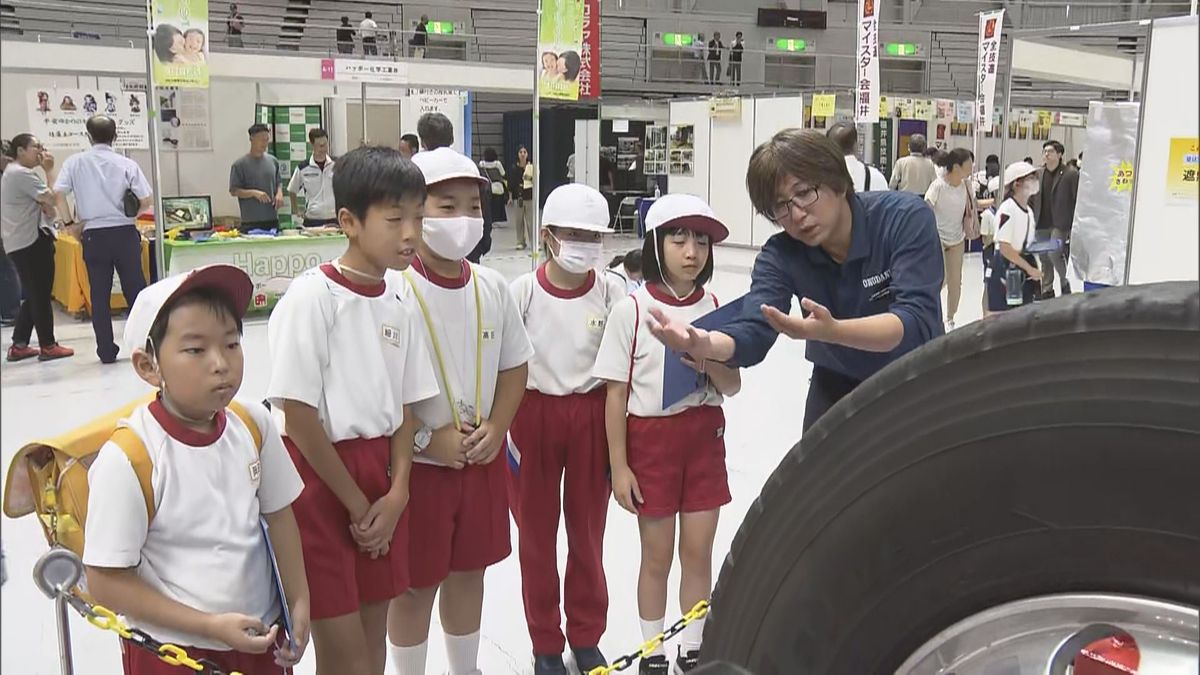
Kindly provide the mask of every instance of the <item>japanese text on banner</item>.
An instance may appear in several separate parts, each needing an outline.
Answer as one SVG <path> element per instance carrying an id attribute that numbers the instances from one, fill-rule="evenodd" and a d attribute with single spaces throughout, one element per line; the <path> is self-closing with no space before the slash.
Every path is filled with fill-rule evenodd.
<path id="1" fill-rule="evenodd" d="M 538 79 L 539 95 L 543 98 L 565 100 L 578 100 L 581 86 L 580 77 L 582 67 L 584 0 L 542 0 L 542 13 L 540 18 L 538 50 Z"/>
<path id="2" fill-rule="evenodd" d="M 977 130 L 991 129 L 993 123 L 992 114 L 994 103 L 998 57 L 1003 21 L 1004 9 L 992 12 L 982 13 L 980 17 L 979 40 L 977 71 L 976 114 Z"/>
<path id="3" fill-rule="evenodd" d="M 600 33 L 601 29 L 600 12 L 600 0 L 584 0 L 583 9 L 582 39 L 580 57 L 580 66 L 578 79 L 579 87 L 579 98 L 598 98 L 600 94 Z"/>
<path id="4" fill-rule="evenodd" d="M 858 0 L 858 10 L 859 22 L 858 29 L 856 90 L 854 103 L 856 123 L 878 123 L 880 108 L 878 49 L 878 7 L 877 0 Z"/>
<path id="5" fill-rule="evenodd" d="M 152 30 L 151 45 L 153 53 L 153 76 L 156 83 L 163 86 L 182 87 L 209 87 L 209 68 L 208 61 L 209 49 L 208 0 L 152 0 Z"/>

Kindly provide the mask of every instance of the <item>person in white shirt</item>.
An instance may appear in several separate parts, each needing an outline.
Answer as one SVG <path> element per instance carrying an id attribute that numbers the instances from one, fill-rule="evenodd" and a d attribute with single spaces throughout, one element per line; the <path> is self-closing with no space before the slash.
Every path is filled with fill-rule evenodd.
<path id="1" fill-rule="evenodd" d="M 413 590 L 393 600 L 387 621 L 391 653 L 401 675 L 424 675 L 429 624 L 435 596 L 440 597 L 440 612 L 451 673 L 476 672 L 485 569 L 511 554 L 505 461 L 496 461 L 526 388 L 529 360 L 534 354 L 506 281 L 498 271 L 468 263 L 465 259 L 484 234 L 480 186 L 488 183 L 471 159 L 446 146 L 418 153 L 412 158 L 423 174 L 428 188 L 419 253 L 412 270 L 402 275 L 424 320 L 424 332 L 442 394 L 414 407 L 424 426 L 417 435 L 411 483 L 409 561 Z"/>
<path id="2" fill-rule="evenodd" d="M 605 270 L 606 273 L 616 277 L 625 285 L 626 294 L 631 294 L 645 284 L 642 267 L 642 253 L 640 249 L 633 249 L 622 255 L 618 255 L 611 260 Z"/>
<path id="3" fill-rule="evenodd" d="M 966 234 L 969 224 L 977 221 L 977 214 L 970 184 L 970 177 L 973 171 L 973 159 L 970 151 L 962 148 L 956 148 L 940 157 L 945 174 L 935 179 L 925 194 L 925 200 L 933 209 L 942 246 L 944 267 L 944 286 L 947 290 L 946 319 L 948 330 L 955 327 L 955 317 L 961 298 L 963 260 L 966 246 Z"/>
<path id="4" fill-rule="evenodd" d="M 294 507 L 301 532 L 312 599 L 318 675 L 378 675 L 384 671 L 386 659 L 385 631 L 388 602 L 410 590 L 408 512 L 413 441 L 418 422 L 412 405 L 437 395 L 438 387 L 424 343 L 420 315 L 404 298 L 403 281 L 387 272 L 406 269 L 416 254 L 425 188 L 420 171 L 393 148 L 369 146 L 353 150 L 340 159 L 334 181 L 340 227 L 348 239 L 348 249 L 337 259 L 296 277 L 269 318 L 268 337 L 272 364 L 267 396 L 282 414 L 285 442 L 306 485 Z"/>
<path id="5" fill-rule="evenodd" d="M 359 33 L 362 40 L 364 56 L 378 54 L 377 40 L 376 36 L 378 25 L 373 19 L 372 12 L 366 11 L 364 17 L 365 17 L 360 23 L 360 28 Z"/>
<path id="6" fill-rule="evenodd" d="M 848 122 L 838 122 L 827 131 L 826 135 L 837 144 L 845 156 L 846 165 L 854 184 L 854 191 L 858 193 L 872 191 L 885 191 L 889 189 L 887 180 L 879 170 L 860 161 L 857 156 L 858 150 L 858 133 L 855 125 Z"/>
<path id="7" fill-rule="evenodd" d="M 1025 250 L 1035 239 L 1036 219 L 1029 204 L 1029 199 L 1039 191 L 1040 183 L 1036 167 L 1026 162 L 1016 162 L 1006 167 L 1004 175 L 1005 198 L 996 212 L 995 248 L 987 281 L 989 313 L 1005 311 L 1014 307 L 1033 302 L 1040 289 L 1041 271 L 1038 267 L 1037 258 Z M 1014 287 L 1010 289 L 1011 284 L 1022 284 L 1019 298 Z"/>
<path id="8" fill-rule="evenodd" d="M 291 203 L 291 213 L 302 218 L 303 227 L 319 227 L 337 224 L 333 185 L 334 160 L 329 154 L 329 141 L 327 132 L 317 127 L 309 132 L 309 141 L 313 148 L 313 155 L 302 162 L 295 170 L 287 188 Z M 306 202 L 302 215 L 299 208 L 297 197 L 300 193 L 304 195 Z"/>
<path id="9" fill-rule="evenodd" d="M 161 393 L 151 402 L 135 409 L 98 453 L 89 470 L 89 496 L 83 557 L 89 591 L 99 603 L 128 618 L 130 625 L 185 649 L 191 658 L 210 660 L 223 670 L 280 675 L 299 661 L 308 642 L 310 611 L 300 534 L 291 506 L 304 487 L 266 410 L 260 405 L 233 402 L 243 378 L 242 320 L 254 289 L 248 274 L 231 265 L 213 265 L 159 281 L 141 292 L 125 325 L 124 343 L 139 377 Z M 156 654 L 124 645 L 124 675 L 155 675 L 163 666 Z M 140 443 L 151 464 L 150 485 L 142 484 L 128 450 Z M 275 551 L 280 583 L 286 597 L 278 596 L 269 550 Z M 290 612 L 290 636 L 276 622 L 284 616 L 282 602 Z"/>
<path id="10" fill-rule="evenodd" d="M 607 382 L 606 420 L 614 497 L 620 505 L 638 517 L 642 552 L 638 588 L 638 606 L 643 635 L 648 640 L 662 632 L 677 523 L 680 537 L 681 578 L 679 600 L 684 613 L 711 594 L 712 547 L 720 508 L 731 500 L 725 464 L 723 398 L 740 390 L 740 371 L 713 361 L 695 361 L 685 355 L 682 361 L 705 376 L 695 391 L 665 410 L 662 406 L 665 359 L 678 357 L 667 354 L 665 346 L 651 334 L 646 322 L 654 311 L 661 322 L 666 315 L 688 323 L 716 309 L 717 298 L 704 288 L 714 269 L 711 246 L 727 238 L 728 230 L 703 200 L 692 195 L 672 194 L 657 199 L 646 215 L 647 234 L 642 253 L 646 285 L 616 304 L 608 318 L 593 374 Z M 675 666 L 686 673 L 697 664 L 704 621 L 700 620 L 685 628 Z M 667 658 L 660 647 L 640 662 L 641 673 L 665 672 Z"/>
<path id="11" fill-rule="evenodd" d="M 611 233 L 607 199 L 593 187 L 571 182 L 553 190 L 546 200 L 541 235 L 550 256 L 545 264 L 513 281 L 511 289 L 536 354 L 530 362 L 527 390 L 510 431 L 509 478 L 511 505 L 519 530 L 519 551 L 525 612 L 533 645 L 535 675 L 564 672 L 563 651 L 569 641 L 576 669 L 584 673 L 608 664 L 598 646 L 606 627 L 608 597 L 603 562 L 603 541 L 610 489 L 605 421 L 605 387 L 592 373 L 608 313 L 616 302 L 627 296 L 625 285 L 616 275 L 600 273 L 603 235 Z M 561 630 L 557 549 L 560 503 L 566 517 L 568 556 L 565 595 L 572 599 L 567 607 L 567 636 Z"/>
<path id="12" fill-rule="evenodd" d="M 84 261 L 87 268 L 92 308 L 91 319 L 100 361 L 105 364 L 114 363 L 119 351 L 113 337 L 110 305 L 114 270 L 118 276 L 127 305 L 131 307 L 147 280 L 142 265 L 142 237 L 135 224 L 136 214 L 150 207 L 152 193 L 149 183 L 136 162 L 113 151 L 112 145 L 118 135 L 114 119 L 98 114 L 87 121 L 87 132 L 92 144 L 91 150 L 71 156 L 65 161 L 54 185 L 61 213 L 70 213 L 65 196 L 74 192 L 77 219 L 66 222 L 67 231 L 81 240 Z"/>

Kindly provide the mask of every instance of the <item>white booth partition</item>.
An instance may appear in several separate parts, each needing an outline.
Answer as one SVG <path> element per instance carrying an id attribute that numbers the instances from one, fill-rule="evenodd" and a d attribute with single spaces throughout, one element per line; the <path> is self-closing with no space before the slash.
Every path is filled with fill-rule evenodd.
<path id="1" fill-rule="evenodd" d="M 754 148 L 769 140 L 774 134 L 783 129 L 802 126 L 803 118 L 803 97 L 798 95 L 786 97 L 762 98 L 754 100 L 755 118 L 753 142 Z M 763 245 L 769 237 L 779 231 L 777 227 L 760 215 L 754 212 L 747 193 L 747 204 L 751 214 L 752 229 L 750 245 L 757 247 Z M 746 170 L 743 166 L 743 176 L 739 184 L 745 186 L 744 174 Z"/>
<path id="2" fill-rule="evenodd" d="M 755 107 L 753 99 L 743 99 L 738 116 L 712 118 L 710 124 L 709 161 L 709 202 L 719 219 L 730 229 L 728 244 L 748 246 L 752 244 L 752 210 L 745 184 L 745 177 L 750 157 L 755 147 Z"/>

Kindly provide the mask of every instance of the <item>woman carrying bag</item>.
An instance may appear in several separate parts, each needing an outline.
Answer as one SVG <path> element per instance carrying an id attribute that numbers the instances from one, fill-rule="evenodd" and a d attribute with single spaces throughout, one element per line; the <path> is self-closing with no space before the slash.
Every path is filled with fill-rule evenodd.
<path id="1" fill-rule="evenodd" d="M 936 179 L 925 194 L 925 198 L 935 213 L 939 235 L 942 244 L 944 265 L 944 285 L 947 290 L 946 313 L 947 330 L 953 330 L 961 293 L 963 260 L 966 242 L 979 236 L 979 225 L 977 209 L 968 180 L 973 170 L 973 159 L 970 151 L 959 147 L 939 157 L 944 174 Z"/>
<path id="2" fill-rule="evenodd" d="M 529 152 L 523 145 L 518 148 L 517 161 L 510 169 L 508 176 L 510 195 L 510 202 L 513 206 L 513 221 L 517 231 L 517 250 L 527 249 L 532 235 L 533 209 L 538 208 L 533 202 L 533 191 L 534 169 L 533 164 L 529 159 Z"/>

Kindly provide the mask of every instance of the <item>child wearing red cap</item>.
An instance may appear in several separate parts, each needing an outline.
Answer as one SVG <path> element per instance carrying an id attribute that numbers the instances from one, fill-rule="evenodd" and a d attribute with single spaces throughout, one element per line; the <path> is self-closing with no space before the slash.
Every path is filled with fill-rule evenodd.
<path id="1" fill-rule="evenodd" d="M 679 194 L 660 197 L 646 214 L 647 235 L 643 250 L 643 269 L 646 285 L 615 305 L 607 323 L 593 375 L 607 381 L 606 422 L 614 497 L 622 507 L 638 516 L 641 539 L 641 562 L 638 585 L 638 604 L 644 638 L 651 639 L 663 631 L 668 578 L 672 563 L 677 519 L 681 567 L 680 608 L 685 612 L 710 595 L 713 545 L 720 507 L 731 501 L 725 464 L 723 398 L 740 390 L 740 372 L 715 362 L 696 362 L 685 356 L 683 362 L 707 376 L 705 385 L 668 408 L 663 408 L 663 375 L 667 353 L 645 324 L 652 308 L 683 322 L 693 321 L 717 308 L 717 298 L 703 287 L 713 275 L 712 245 L 725 239 L 729 232 L 701 198 Z M 685 628 L 676 661 L 676 669 L 685 673 L 696 667 L 704 621 L 700 620 Z M 668 660 L 660 647 L 640 662 L 641 674 L 667 673 Z"/>

